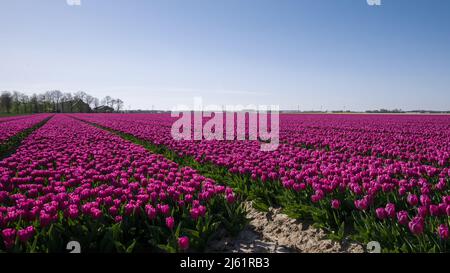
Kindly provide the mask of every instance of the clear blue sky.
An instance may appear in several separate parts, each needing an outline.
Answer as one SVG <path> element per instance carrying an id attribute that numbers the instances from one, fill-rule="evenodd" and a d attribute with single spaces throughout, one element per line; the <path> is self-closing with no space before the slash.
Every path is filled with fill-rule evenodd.
<path id="1" fill-rule="evenodd" d="M 82 90 L 99 97 L 109 95 L 122 98 L 128 108 L 170 108 L 180 103 L 192 105 L 194 96 L 202 96 L 205 103 L 228 104 L 279 104 L 281 108 L 322 109 L 344 109 L 361 110 L 379 108 L 425 109 L 450 110 L 450 0 L 381 0 L 383 5 L 376 7 L 367 5 L 366 0 L 103 0 L 81 0 L 81 6 L 68 6 L 65 0 L 0 0 L 0 90 L 17 90 L 29 93 L 57 89 L 74 92 Z"/>

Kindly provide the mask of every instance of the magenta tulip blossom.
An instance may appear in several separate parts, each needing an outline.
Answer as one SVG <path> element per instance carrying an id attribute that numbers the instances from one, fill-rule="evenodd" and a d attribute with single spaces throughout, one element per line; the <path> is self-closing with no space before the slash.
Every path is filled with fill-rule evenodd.
<path id="1" fill-rule="evenodd" d="M 33 226 L 29 226 L 24 229 L 19 230 L 17 233 L 19 238 L 21 242 L 26 242 L 34 236 L 35 232 L 35 228 Z"/>
<path id="2" fill-rule="evenodd" d="M 421 217 L 415 217 L 409 222 L 408 226 L 411 232 L 415 235 L 419 235 L 423 233 L 424 229 L 424 219 Z"/>
<path id="3" fill-rule="evenodd" d="M 407 200 L 408 204 L 412 206 L 416 206 L 417 205 L 419 201 L 416 195 L 408 195 Z"/>
<path id="4" fill-rule="evenodd" d="M 189 247 L 189 238 L 187 236 L 183 236 L 178 238 L 178 244 L 179 248 L 183 250 L 187 250 Z"/>
<path id="5" fill-rule="evenodd" d="M 395 204 L 391 203 L 387 203 L 389 204 L 386 204 L 385 210 L 387 215 L 387 217 L 391 218 L 395 218 L 396 217 L 396 213 Z"/>
<path id="6" fill-rule="evenodd" d="M 339 200 L 335 199 L 331 201 L 331 207 L 334 209 L 339 209 L 341 205 L 341 202 Z"/>
<path id="7" fill-rule="evenodd" d="M 449 227 L 447 225 L 441 224 L 438 228 L 438 233 L 440 238 L 444 240 L 447 240 L 449 237 Z"/>
<path id="8" fill-rule="evenodd" d="M 399 224 L 403 225 L 407 225 L 409 221 L 409 216 L 407 212 L 405 211 L 399 211 L 397 214 L 397 219 Z"/>
<path id="9" fill-rule="evenodd" d="M 167 228 L 171 229 L 171 231 L 174 227 L 174 219 L 171 215 L 169 218 L 168 216 L 165 220 Z"/>
<path id="10" fill-rule="evenodd" d="M 387 214 L 385 209 L 383 208 L 377 208 L 376 211 L 376 215 L 378 219 L 383 220 L 386 218 L 387 218 Z"/>

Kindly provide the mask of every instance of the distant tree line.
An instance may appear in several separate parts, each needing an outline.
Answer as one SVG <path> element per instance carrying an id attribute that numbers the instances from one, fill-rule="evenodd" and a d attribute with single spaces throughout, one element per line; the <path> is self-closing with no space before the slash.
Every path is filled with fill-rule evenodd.
<path id="1" fill-rule="evenodd" d="M 413 110 L 391 109 L 393 110 L 387 109 L 378 109 L 374 110 L 370 110 L 364 111 L 366 113 L 381 113 L 379 114 L 388 113 L 413 113 L 432 114 L 450 114 L 450 111 L 428 110 Z M 362 111 L 340 110 L 333 110 L 329 111 L 327 110 L 323 111 L 311 110 L 307 111 L 291 110 L 281 110 L 280 113 L 307 113 L 311 114 L 332 113 L 336 114 L 343 113 L 364 113 Z"/>
<path id="2" fill-rule="evenodd" d="M 54 90 L 39 94 L 33 94 L 30 96 L 17 91 L 2 91 L 0 97 L 0 113 L 17 114 L 40 113 L 72 113 L 79 112 L 83 113 L 90 112 L 119 112 L 122 110 L 124 103 L 121 99 L 117 99 L 107 96 L 101 100 L 82 91 L 74 93 L 64 93 L 58 90 Z"/>
<path id="3" fill-rule="evenodd" d="M 403 111 L 400 109 L 391 109 L 393 110 L 385 109 L 380 109 L 378 110 L 369 110 L 365 112 L 368 113 L 405 113 L 405 111 Z"/>
<path id="4" fill-rule="evenodd" d="M 380 109 L 378 110 L 369 110 L 365 112 L 368 113 L 427 113 L 442 114 L 446 114 L 450 113 L 450 111 L 446 111 L 428 110 L 416 110 L 406 111 L 399 109 L 391 109 L 393 110 L 385 109 Z"/>

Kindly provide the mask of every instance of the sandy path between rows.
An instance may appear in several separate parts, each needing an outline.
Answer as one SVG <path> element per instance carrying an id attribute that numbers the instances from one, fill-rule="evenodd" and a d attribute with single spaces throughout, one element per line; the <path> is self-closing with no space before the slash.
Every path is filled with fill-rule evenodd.
<path id="1" fill-rule="evenodd" d="M 310 222 L 302 221 L 290 218 L 279 209 L 270 208 L 268 212 L 261 212 L 252 207 L 251 202 L 247 202 L 245 205 L 249 222 L 246 228 L 233 238 L 227 236 L 225 231 L 220 231 L 208 245 L 206 252 L 223 252 L 228 253 L 232 252 L 245 253 L 343 253 L 359 253 L 364 252 L 364 248 L 359 244 L 348 242 L 339 242 L 333 241 L 327 238 L 326 234 L 323 230 L 313 227 Z"/>

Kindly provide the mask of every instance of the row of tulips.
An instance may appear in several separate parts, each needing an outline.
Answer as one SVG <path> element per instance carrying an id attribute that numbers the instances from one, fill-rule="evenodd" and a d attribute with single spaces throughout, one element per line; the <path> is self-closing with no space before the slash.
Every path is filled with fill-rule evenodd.
<path id="1" fill-rule="evenodd" d="M 440 166 L 449 166 L 450 160 L 450 115 L 423 116 L 367 115 L 363 116 L 359 115 L 326 116 L 320 115 L 286 115 L 281 120 L 283 130 L 280 131 L 280 138 L 287 143 L 317 148 L 326 148 L 347 153 L 379 156 L 407 161 L 413 161 Z"/>
<path id="2" fill-rule="evenodd" d="M 344 222 L 353 226 L 357 231 L 359 240 L 368 241 L 377 239 L 389 245 L 390 250 L 401 251 L 443 251 L 448 248 L 448 231 L 450 210 L 449 183 L 450 171 L 449 167 L 424 164 L 415 160 L 410 161 L 385 158 L 373 155 L 364 155 L 341 151 L 320 149 L 316 150 L 289 144 L 281 144 L 277 150 L 272 152 L 261 152 L 258 141 L 177 141 L 171 138 L 169 122 L 173 119 L 166 115 L 109 115 L 79 115 L 75 117 L 131 135 L 158 145 L 162 145 L 174 151 L 180 156 L 189 156 L 202 163 L 211 163 L 219 167 L 223 167 L 243 179 L 249 178 L 249 183 L 260 184 L 262 188 L 270 188 L 274 184 L 282 186 L 284 200 L 280 202 L 285 206 L 303 213 L 306 207 L 319 219 L 339 227 Z M 278 194 L 268 191 L 267 196 Z"/>
<path id="3" fill-rule="evenodd" d="M 0 144 L 4 143 L 10 138 L 27 129 L 30 128 L 49 117 L 50 117 L 50 114 L 38 114 L 34 115 L 29 115 L 31 116 L 8 118 L 3 123 L 0 119 Z"/>
<path id="4" fill-rule="evenodd" d="M 450 144 L 450 116 L 444 115 L 416 116 L 390 115 L 296 115 L 282 114 L 280 118 L 280 141 L 291 145 L 300 146 L 312 149 L 324 149 L 356 155 L 370 155 L 405 161 L 413 161 L 425 164 L 432 164 L 438 167 L 449 166 L 450 162 L 450 152 L 448 148 Z M 145 124 L 150 122 L 158 128 L 163 128 L 166 135 L 170 130 L 172 125 L 176 119 L 166 114 L 152 115 L 149 122 L 149 115 L 141 114 L 126 115 L 114 114 L 114 120 L 126 122 L 132 119 L 134 123 Z M 203 117 L 201 124 L 205 125 L 211 118 Z M 227 124 L 225 121 L 223 125 L 224 139 L 226 135 Z M 249 121 L 246 120 L 245 129 L 248 134 L 249 128 Z M 235 132 L 238 123 L 235 115 L 234 120 L 234 128 Z M 194 120 L 192 119 L 191 130 L 194 131 Z"/>
<path id="5" fill-rule="evenodd" d="M 55 115 L 43 126 L 26 138 L 16 152 L 0 162 L 0 227 L 1 235 L 0 250 L 15 252 L 41 252 L 64 251 L 68 241 L 79 241 L 85 251 L 152 251 L 156 250 L 177 251 L 201 249 L 210 235 L 220 227 L 220 221 L 233 221 L 231 212 L 237 207 L 233 190 L 200 175 L 193 169 L 181 166 L 165 158 L 110 133 L 64 115 Z"/>
<path id="6" fill-rule="evenodd" d="M 27 115 L 23 115 L 25 116 L 14 116 L 0 117 L 0 123 L 6 122 L 9 121 L 22 119 L 30 117 Z"/>

